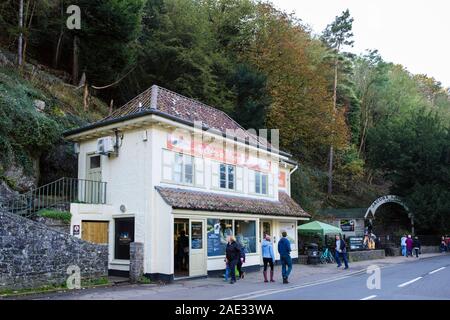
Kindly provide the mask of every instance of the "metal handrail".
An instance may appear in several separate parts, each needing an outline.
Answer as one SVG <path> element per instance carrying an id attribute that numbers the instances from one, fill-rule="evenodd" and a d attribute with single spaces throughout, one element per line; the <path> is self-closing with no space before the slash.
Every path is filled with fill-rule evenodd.
<path id="1" fill-rule="evenodd" d="M 32 216 L 40 210 L 49 208 L 63 210 L 67 211 L 70 210 L 70 203 L 102 204 L 106 204 L 106 182 L 82 179 L 64 177 L 52 182 L 22 194 L 19 194 L 2 205 L 5 209 L 13 213 L 28 217 Z"/>

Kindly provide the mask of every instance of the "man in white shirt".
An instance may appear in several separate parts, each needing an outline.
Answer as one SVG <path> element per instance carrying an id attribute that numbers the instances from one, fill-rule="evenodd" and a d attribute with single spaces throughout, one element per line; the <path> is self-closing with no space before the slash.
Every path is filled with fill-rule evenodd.
<path id="1" fill-rule="evenodd" d="M 406 235 L 403 235 L 401 239 L 401 251 L 403 256 L 406 257 L 407 255 L 406 246 L 406 242 L 407 238 Z"/>

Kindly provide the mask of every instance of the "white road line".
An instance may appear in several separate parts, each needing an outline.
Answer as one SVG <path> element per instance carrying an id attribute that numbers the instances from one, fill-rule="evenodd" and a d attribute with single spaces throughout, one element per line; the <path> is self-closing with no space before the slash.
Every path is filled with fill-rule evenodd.
<path id="1" fill-rule="evenodd" d="M 445 269 L 447 267 L 441 267 L 441 268 L 434 270 L 430 272 L 429 271 L 429 275 L 433 274 L 440 271 Z"/>
<path id="2" fill-rule="evenodd" d="M 373 299 L 377 297 L 377 295 L 373 295 L 366 297 L 359 300 L 369 300 Z"/>
<path id="3" fill-rule="evenodd" d="M 302 285 L 294 286 L 283 289 L 267 291 L 263 293 L 259 294 L 255 294 L 251 293 L 245 297 L 244 298 L 240 298 L 240 300 L 249 300 L 269 295 L 291 291 L 296 290 L 303 288 L 325 284 L 345 279 L 350 277 L 353 275 L 348 275 L 346 276 L 340 277 L 327 280 L 310 283 Z M 220 299 L 223 300 L 229 300 L 229 298 L 224 298 L 226 299 Z"/>
<path id="4" fill-rule="evenodd" d="M 399 285 L 397 286 L 401 288 L 402 287 L 404 287 L 417 281 L 421 279 L 422 279 L 422 277 L 418 277 L 412 280 Z"/>

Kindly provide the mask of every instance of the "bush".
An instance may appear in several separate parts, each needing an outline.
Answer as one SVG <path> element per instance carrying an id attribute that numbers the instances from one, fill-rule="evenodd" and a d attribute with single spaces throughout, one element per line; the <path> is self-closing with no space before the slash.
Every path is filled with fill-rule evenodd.
<path id="1" fill-rule="evenodd" d="M 41 217 L 53 219 L 58 220 L 60 220 L 66 223 L 70 223 L 71 219 L 72 216 L 70 212 L 54 210 L 50 209 L 43 209 L 39 211 L 38 211 L 37 215 Z"/>

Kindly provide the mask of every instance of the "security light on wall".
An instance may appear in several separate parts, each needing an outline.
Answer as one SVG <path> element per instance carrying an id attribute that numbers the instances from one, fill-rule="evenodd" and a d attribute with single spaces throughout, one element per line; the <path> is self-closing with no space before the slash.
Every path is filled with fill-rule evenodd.
<path id="1" fill-rule="evenodd" d="M 80 152 L 80 147 L 79 143 L 74 143 L 74 152 L 75 154 L 79 154 Z"/>

